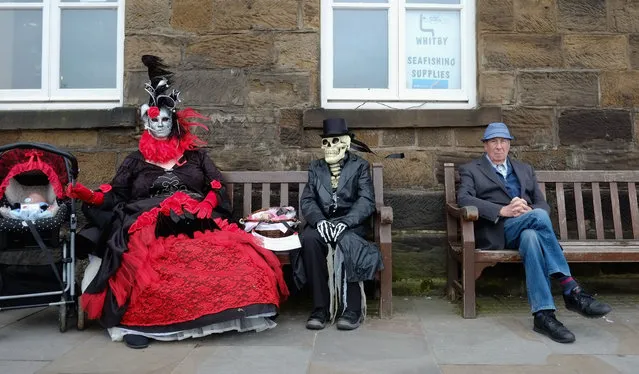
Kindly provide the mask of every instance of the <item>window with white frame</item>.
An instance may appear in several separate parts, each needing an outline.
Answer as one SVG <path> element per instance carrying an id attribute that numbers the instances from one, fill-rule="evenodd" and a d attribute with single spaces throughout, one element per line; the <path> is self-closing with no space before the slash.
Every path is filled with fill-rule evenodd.
<path id="1" fill-rule="evenodd" d="M 329 109 L 384 108 L 473 108 L 476 104 L 475 19 L 475 0 L 322 0 L 321 45 L 321 81 L 322 107 Z"/>
<path id="2" fill-rule="evenodd" d="M 0 50 L 4 55 L 0 60 L 0 109 L 95 108 L 107 108 L 122 105 L 123 88 L 124 0 L 0 0 Z"/>

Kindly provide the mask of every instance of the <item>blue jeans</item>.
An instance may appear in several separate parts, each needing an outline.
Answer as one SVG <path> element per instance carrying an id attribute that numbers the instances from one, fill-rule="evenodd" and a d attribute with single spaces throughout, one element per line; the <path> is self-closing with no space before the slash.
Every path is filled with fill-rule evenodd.
<path id="1" fill-rule="evenodd" d="M 555 310 L 550 284 L 550 275 L 560 273 L 566 276 L 570 275 L 569 267 L 563 254 L 562 249 L 557 240 L 548 213 L 542 209 L 535 209 L 518 217 L 507 218 L 504 223 L 505 242 L 507 248 L 519 248 L 519 252 L 523 262 L 525 270 L 528 299 L 533 313 L 542 310 Z"/>

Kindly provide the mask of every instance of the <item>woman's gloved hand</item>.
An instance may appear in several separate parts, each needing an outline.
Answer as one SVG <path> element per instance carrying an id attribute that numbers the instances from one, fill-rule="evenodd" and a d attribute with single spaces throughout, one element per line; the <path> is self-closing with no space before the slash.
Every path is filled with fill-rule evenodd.
<path id="1" fill-rule="evenodd" d="M 205 198 L 205 199 L 200 202 L 192 213 L 196 215 L 198 219 L 210 218 L 214 208 L 217 207 L 218 203 L 216 194 L 214 191 L 210 191 Z"/>
<path id="2" fill-rule="evenodd" d="M 95 191 L 91 190 L 79 183 L 74 184 L 76 185 L 68 184 L 66 190 L 66 195 L 71 198 L 78 199 L 82 201 L 91 205 L 97 206 L 101 205 L 104 201 L 104 193 L 99 191 Z"/>

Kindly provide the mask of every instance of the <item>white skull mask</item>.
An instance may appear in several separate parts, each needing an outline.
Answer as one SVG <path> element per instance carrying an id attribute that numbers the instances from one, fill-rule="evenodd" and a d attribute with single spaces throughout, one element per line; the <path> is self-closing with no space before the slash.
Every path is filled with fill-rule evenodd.
<path id="1" fill-rule="evenodd" d="M 149 108 L 157 108 L 155 107 L 151 107 L 147 104 L 141 105 L 141 116 L 145 129 L 149 131 L 152 136 L 159 139 L 167 138 L 170 134 L 173 126 L 172 117 L 172 112 L 168 109 L 164 107 L 159 107 L 159 114 L 152 118 L 148 112 Z"/>
<path id="2" fill-rule="evenodd" d="M 322 148 L 325 153 L 325 161 L 329 164 L 333 164 L 337 163 L 342 160 L 345 156 L 345 152 L 350 148 L 351 140 L 350 135 L 341 135 L 343 136 L 330 137 L 322 138 Z"/>

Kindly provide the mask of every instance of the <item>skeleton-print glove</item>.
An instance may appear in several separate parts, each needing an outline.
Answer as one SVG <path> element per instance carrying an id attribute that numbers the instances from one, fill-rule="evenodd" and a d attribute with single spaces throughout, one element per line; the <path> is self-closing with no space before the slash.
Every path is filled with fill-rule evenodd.
<path id="1" fill-rule="evenodd" d="M 335 241 L 335 243 L 340 236 L 348 227 L 346 224 L 340 222 L 334 225 L 334 230 L 333 241 Z"/>
<path id="2" fill-rule="evenodd" d="M 321 220 L 317 225 L 317 230 L 322 238 L 326 243 L 329 243 L 333 241 L 332 236 L 333 229 L 334 225 L 328 221 L 324 220 Z"/>

